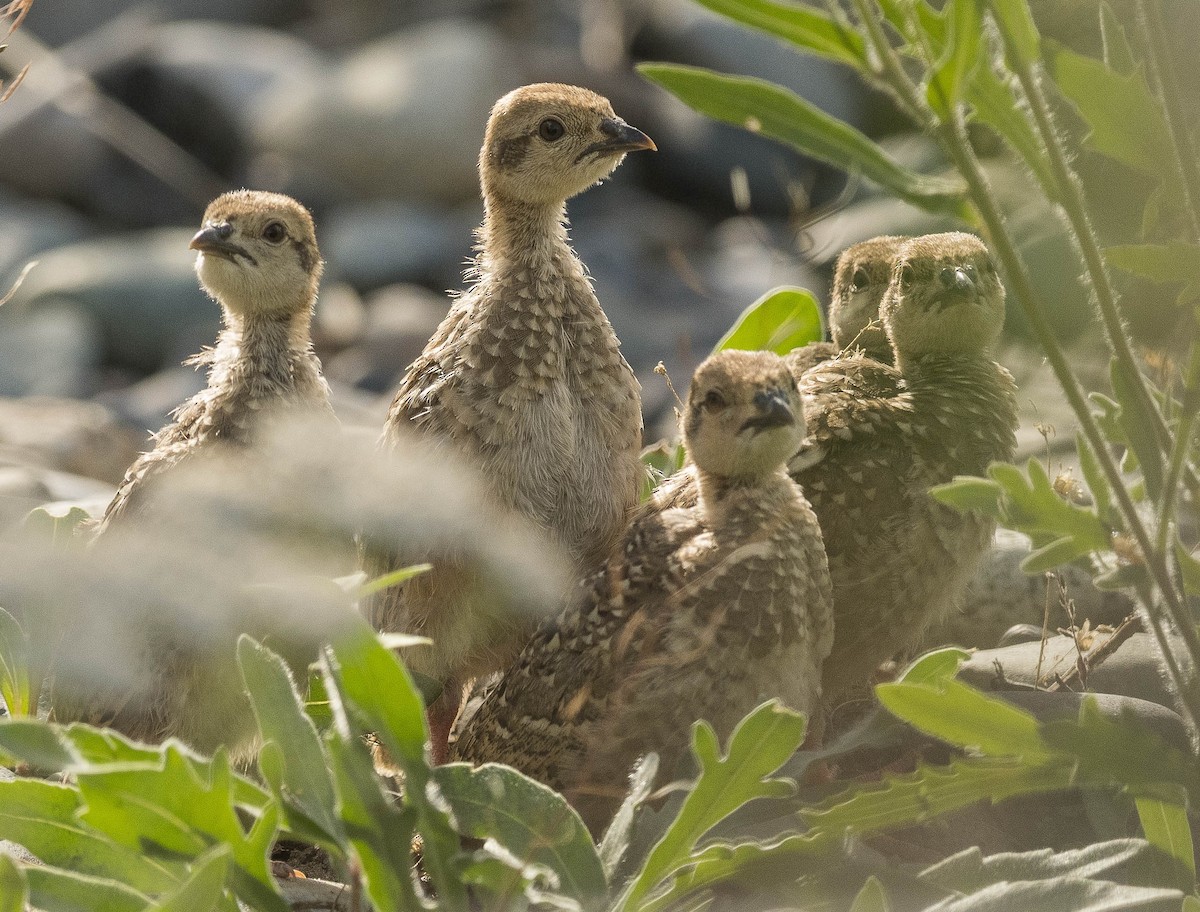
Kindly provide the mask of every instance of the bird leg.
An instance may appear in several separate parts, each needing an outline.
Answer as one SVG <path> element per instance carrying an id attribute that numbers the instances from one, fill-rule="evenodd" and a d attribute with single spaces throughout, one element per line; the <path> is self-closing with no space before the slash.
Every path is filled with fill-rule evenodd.
<path id="1" fill-rule="evenodd" d="M 427 707 L 427 717 L 430 733 L 430 745 L 433 765 L 441 765 L 448 762 L 448 740 L 462 702 L 462 685 L 454 680 L 446 681 L 441 694 Z"/>

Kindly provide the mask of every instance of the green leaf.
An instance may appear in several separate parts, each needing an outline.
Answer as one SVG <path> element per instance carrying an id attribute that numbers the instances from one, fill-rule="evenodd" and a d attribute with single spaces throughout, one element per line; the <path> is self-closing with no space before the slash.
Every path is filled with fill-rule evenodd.
<path id="1" fill-rule="evenodd" d="M 107 877 L 86 875 L 46 866 L 31 865 L 25 869 L 31 904 L 40 912 L 144 912 L 150 901 L 148 897 Z"/>
<path id="2" fill-rule="evenodd" d="M 970 654 L 965 650 L 955 647 L 944 647 L 924 654 L 915 659 L 901 675 L 898 681 L 910 684 L 934 684 L 940 686 L 940 682 L 953 679 L 962 663 L 968 659 Z"/>
<path id="3" fill-rule="evenodd" d="M 671 826 L 651 851 L 639 874 L 632 880 L 616 907 L 617 912 L 638 908 L 643 899 L 681 868 L 691 864 L 693 851 L 699 840 L 720 821 L 742 805 L 757 798 L 782 797 L 794 793 L 795 784 L 792 780 L 770 777 L 799 747 L 805 737 L 805 717 L 784 707 L 775 699 L 760 706 L 742 720 L 731 735 L 725 757 L 721 759 L 715 733 L 707 723 L 699 722 L 693 726 L 693 751 L 699 763 L 700 775 Z"/>
<path id="4" fill-rule="evenodd" d="M 47 772 L 61 772 L 77 762 L 77 756 L 64 740 L 59 727 L 32 719 L 15 719 L 8 721 L 0 722 L 0 753 L 24 762 L 36 770 Z"/>
<path id="5" fill-rule="evenodd" d="M 1125 29 L 1109 3 L 1103 1 L 1100 5 L 1100 26 L 1103 48 L 1103 59 L 1106 66 L 1115 73 L 1128 75 L 1138 67 L 1128 40 Z"/>
<path id="6" fill-rule="evenodd" d="M 866 53 L 863 39 L 857 32 L 843 29 L 826 14 L 808 6 L 793 2 L 783 3 L 766 0 L 696 0 L 703 6 L 725 17 L 768 33 L 821 56 L 850 65 L 861 71 L 866 69 Z"/>
<path id="7" fill-rule="evenodd" d="M 1053 193 L 1056 182 L 1046 160 L 1041 141 L 1031 126 L 1009 83 L 985 63 L 973 69 L 965 97 L 971 105 L 975 119 L 987 125 L 1011 145 L 1025 165 L 1033 171 L 1041 187 L 1048 193 Z"/>
<path id="8" fill-rule="evenodd" d="M 508 767 L 496 764 L 485 764 L 477 768 L 464 764 L 446 764 L 434 769 L 434 778 L 451 809 L 459 833 L 476 839 L 494 839 L 524 865 L 532 863 L 545 867 L 556 874 L 560 892 L 585 904 L 603 894 L 606 888 L 604 871 L 588 831 L 576 811 L 556 792 Z"/>
<path id="9" fill-rule="evenodd" d="M 362 583 L 353 591 L 353 600 L 358 601 L 363 600 L 377 593 L 401 584 L 416 576 L 424 573 L 432 569 L 432 564 L 423 563 L 394 570 Z"/>
<path id="10" fill-rule="evenodd" d="M 1179 565 L 1185 591 L 1190 595 L 1200 595 L 1200 560 L 1190 553 L 1177 537 L 1175 545 L 1175 553 Z"/>
<path id="11" fill-rule="evenodd" d="M 1105 258 L 1110 264 L 1131 274 L 1162 284 L 1185 283 L 1178 300 L 1185 303 L 1200 296 L 1200 246 L 1184 243 L 1162 245 L 1148 244 L 1116 245 L 1105 248 Z"/>
<path id="12" fill-rule="evenodd" d="M 1005 527 L 1026 533 L 1041 545 L 1065 537 L 1072 541 L 1073 557 L 1093 551 L 1102 552 L 1110 549 L 1110 528 L 1092 510 L 1070 503 L 1056 493 L 1044 468 L 1035 458 L 1027 462 L 1027 478 L 1017 467 L 1004 463 L 993 463 L 988 472 L 1003 490 L 999 520 Z M 1069 549 L 1064 545 L 1050 556 L 1064 554 Z"/>
<path id="13" fill-rule="evenodd" d="M 28 883 L 23 871 L 9 855 L 0 852 L 0 912 L 25 912 L 28 899 Z"/>
<path id="14" fill-rule="evenodd" d="M 715 346 L 714 351 L 729 349 L 748 350 L 766 350 L 782 355 L 823 337 L 823 328 L 819 305 L 811 292 L 801 288 L 783 287 L 768 292 L 752 304 L 740 315 L 731 328 Z"/>
<path id="15" fill-rule="evenodd" d="M 1003 491 L 1002 486 L 991 480 L 969 476 L 956 476 L 952 481 L 931 487 L 929 493 L 938 502 L 962 512 L 976 512 L 999 519 L 1002 515 L 1001 502 Z"/>
<path id="16" fill-rule="evenodd" d="M 918 729 L 956 746 L 974 748 L 989 756 L 1018 756 L 1030 761 L 1044 761 L 1048 753 L 1039 735 L 1037 719 L 1001 700 L 989 697 L 963 683 L 952 680 L 939 680 L 934 685 L 904 682 L 878 685 L 875 689 L 881 703 L 889 712 Z"/>
<path id="17" fill-rule="evenodd" d="M 23 717 L 36 716 L 37 706 L 37 688 L 31 687 L 30 660 L 30 643 L 21 625 L 10 613 L 0 607 L 0 697 L 7 708 L 9 717 Z"/>
<path id="18" fill-rule="evenodd" d="M 967 896 L 946 900 L 931 908 L 930 912 L 1009 912 L 1016 910 L 1023 912 L 1158 912 L 1178 912 L 1183 895 L 1180 891 L 1131 886 L 1103 881 L 1085 880 L 1071 875 L 1047 880 L 1007 882 L 994 884 Z"/>
<path id="19" fill-rule="evenodd" d="M 26 515 L 23 525 L 25 530 L 32 534 L 46 538 L 56 545 L 66 545 L 76 541 L 75 532 L 78 526 L 90 518 L 88 511 L 69 503 L 63 502 L 50 504 L 36 508 Z"/>
<path id="20" fill-rule="evenodd" d="M 1066 875 L 1144 886 L 1156 886 L 1158 856 L 1145 840 L 1138 839 L 1119 839 L 1092 844 L 1078 849 L 1057 850 L 1048 848 L 1023 852 L 1005 852 L 984 857 L 978 846 L 966 849 L 935 864 L 920 873 L 919 879 L 955 893 L 969 894 L 999 882 L 1049 879 Z"/>
<path id="21" fill-rule="evenodd" d="M 891 907 L 884 890 L 877 878 L 873 875 L 868 877 L 863 887 L 856 896 L 849 912 L 890 912 Z"/>
<path id="22" fill-rule="evenodd" d="M 959 181 L 921 175 L 904 169 L 861 132 L 821 111 L 809 102 L 783 87 L 755 78 L 724 75 L 700 68 L 669 64 L 641 64 L 637 67 L 643 75 L 662 86 L 701 113 L 793 145 L 805 153 L 836 167 L 862 174 L 912 204 L 933 211 L 957 213 L 962 203 L 964 188 Z"/>
<path id="23" fill-rule="evenodd" d="M 650 751 L 637 762 L 630 776 L 630 789 L 604 834 L 598 852 L 606 879 L 611 880 L 616 872 L 631 844 L 636 810 L 649 798 L 659 767 L 659 756 Z"/>
<path id="24" fill-rule="evenodd" d="M 948 27 L 948 39 L 941 58 L 933 68 L 927 92 L 927 99 L 933 108 L 944 117 L 948 117 L 961 100 L 973 69 L 979 66 L 982 37 L 982 11 L 977 0 L 949 0 L 946 8 Z"/>
<path id="25" fill-rule="evenodd" d="M 1072 537 L 1063 537 L 1052 541 L 1034 550 L 1021 561 L 1020 568 L 1026 574 L 1037 575 L 1067 563 L 1092 551 L 1091 547 Z"/>
<path id="26" fill-rule="evenodd" d="M 226 879 L 231 863 L 231 853 L 228 846 L 218 846 L 197 861 L 190 878 L 174 892 L 146 912 L 198 912 L 202 910 L 216 910 L 223 897 Z"/>
<path id="27" fill-rule="evenodd" d="M 1138 378 L 1128 376 L 1128 370 L 1118 358 L 1113 358 L 1110 367 L 1110 377 L 1115 397 L 1120 407 L 1117 418 L 1124 430 L 1128 445 L 1135 454 L 1141 469 L 1147 492 L 1155 502 L 1159 501 L 1165 474 L 1164 458 L 1158 444 L 1157 427 L 1152 415 L 1147 414 L 1136 391 Z"/>
<path id="28" fill-rule="evenodd" d="M 1020 60 L 1028 64 L 1034 63 L 1040 56 L 1040 37 L 1027 0 L 989 0 L 989 5 L 1005 39 L 1008 49 Z"/>
<path id="29" fill-rule="evenodd" d="M 1082 55 L 1062 47 L 1053 56 L 1054 78 L 1060 90 L 1075 106 L 1092 131 L 1083 142 L 1088 147 L 1156 180 L 1166 180 L 1168 187 L 1175 181 L 1174 168 L 1164 168 L 1164 162 L 1172 161 L 1172 145 L 1161 102 L 1153 96 L 1140 70 L 1125 76 L 1113 71 L 1100 60 Z M 1024 5 L 1024 0 L 1014 0 L 1014 5 Z"/>
<path id="30" fill-rule="evenodd" d="M 1137 798 L 1135 802 L 1142 828 L 1148 842 L 1178 863 L 1178 869 L 1175 885 L 1188 892 L 1194 889 L 1196 878 L 1195 858 L 1191 831 L 1186 808 L 1186 794 L 1181 792 L 1177 801 L 1168 801 L 1155 798 Z"/>
<path id="31" fill-rule="evenodd" d="M 305 715 L 301 699 L 295 688 L 289 669 L 282 658 L 244 634 L 238 641 L 238 661 L 263 741 L 279 747 L 278 759 L 282 761 L 279 782 L 288 805 L 293 803 L 335 843 L 341 840 L 343 831 L 334 809 L 335 795 L 326 757 L 313 722 Z"/>
<path id="32" fill-rule="evenodd" d="M 15 779 L 0 783 L 0 838 L 20 844 L 46 864 L 71 870 L 83 874 L 112 877 L 139 891 L 153 893 L 171 888 L 180 881 L 183 872 L 179 866 L 147 857 L 137 849 L 116 843 L 104 834 L 82 824 L 77 817 L 82 803 L 78 792 L 73 788 L 33 779 Z"/>
<path id="33" fill-rule="evenodd" d="M 330 670 L 348 715 L 355 717 L 376 734 L 382 746 L 403 771 L 405 779 L 404 802 L 416 813 L 416 826 L 423 838 L 423 863 L 441 903 L 448 909 L 466 909 L 468 904 L 465 890 L 456 869 L 459 841 L 444 812 L 445 801 L 432 777 L 426 754 L 428 737 L 424 705 L 407 670 L 394 654 L 382 646 L 371 629 L 364 624 L 356 627 L 335 644 Z"/>
<path id="34" fill-rule="evenodd" d="M 287 905 L 276 889 L 267 864 L 267 853 L 277 831 L 278 807 L 271 801 L 248 833 L 244 832 L 235 809 L 235 788 L 227 757 L 222 752 L 201 766 L 169 741 L 164 747 L 162 768 L 116 766 L 76 775 L 86 807 L 80 818 L 120 843 L 146 852 L 197 858 L 214 845 L 225 843 L 231 847 L 235 864 L 232 881 L 240 896 L 265 912 L 287 912 Z"/>

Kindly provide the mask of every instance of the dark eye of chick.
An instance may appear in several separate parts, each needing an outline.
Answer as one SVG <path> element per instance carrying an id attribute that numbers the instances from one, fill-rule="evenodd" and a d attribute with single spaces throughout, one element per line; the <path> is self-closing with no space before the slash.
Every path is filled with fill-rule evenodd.
<path id="1" fill-rule="evenodd" d="M 858 267 L 855 271 L 852 278 L 852 290 L 857 292 L 865 289 L 870 283 L 869 277 L 867 271 L 862 267 Z"/>
<path id="2" fill-rule="evenodd" d="M 265 226 L 262 232 L 262 237 L 270 243 L 275 244 L 281 243 L 287 236 L 287 230 L 285 225 L 279 221 L 272 221 Z"/>
<path id="3" fill-rule="evenodd" d="M 560 139 L 565 133 L 565 128 L 561 121 L 554 117 L 547 117 L 539 123 L 538 133 L 541 138 L 548 142 L 554 142 Z"/>
<path id="4" fill-rule="evenodd" d="M 703 405 L 709 409 L 718 409 L 726 406 L 726 399 L 719 391 L 714 389 L 709 391 L 706 395 L 703 401 Z"/>

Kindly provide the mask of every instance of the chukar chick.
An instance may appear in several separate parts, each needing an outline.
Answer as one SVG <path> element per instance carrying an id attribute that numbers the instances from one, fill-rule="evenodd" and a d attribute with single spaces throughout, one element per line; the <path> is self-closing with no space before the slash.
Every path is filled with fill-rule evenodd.
<path id="1" fill-rule="evenodd" d="M 642 471 L 640 462 L 641 420 L 639 386 L 579 259 L 568 242 L 564 202 L 610 175 L 629 151 L 655 148 L 652 140 L 617 117 L 607 100 L 583 88 L 539 83 L 518 89 L 496 102 L 488 122 L 479 165 L 485 209 L 471 287 L 454 302 L 445 320 L 404 376 L 388 416 L 382 443 L 389 447 L 410 434 L 464 457 L 486 480 L 496 508 L 516 510 L 542 526 L 582 568 L 604 558 L 616 542 L 635 503 Z M 442 696 L 429 707 L 434 759 L 444 760 L 446 740 L 468 679 L 506 667 L 528 638 L 537 620 L 513 614 L 481 592 L 452 554 L 426 555 L 434 570 L 375 597 L 366 610 L 377 629 L 426 635 L 434 645 L 405 651 L 409 667 L 443 684 Z M 395 556 L 374 554 L 366 556 L 365 567 L 373 576 L 399 564 Z"/>
<path id="2" fill-rule="evenodd" d="M 832 342 L 817 342 L 795 349 L 786 356 L 790 369 L 798 376 L 817 364 L 829 360 L 850 349 L 860 349 L 868 356 L 884 363 L 892 364 L 892 349 L 880 319 L 879 308 L 889 284 L 896 253 L 907 238 L 898 236 L 879 236 L 856 244 L 846 249 L 837 259 L 829 309 Z"/>
<path id="3" fill-rule="evenodd" d="M 189 363 L 208 366 L 208 385 L 173 412 L 174 420 L 155 435 L 153 449 L 139 457 L 129 469 L 95 530 L 97 535 L 139 511 L 153 478 L 214 445 L 248 445 L 264 417 L 288 408 L 317 410 L 332 415 L 328 387 L 311 343 L 310 324 L 323 266 L 310 213 L 294 199 L 275 193 L 241 190 L 220 195 L 204 212 L 202 227 L 188 246 L 197 251 L 196 269 L 202 288 L 221 306 L 223 327 L 215 346 L 190 359 Z"/>
<path id="4" fill-rule="evenodd" d="M 196 269 L 202 288 L 222 306 L 223 327 L 215 346 L 191 360 L 208 366 L 208 386 L 175 410 L 173 421 L 154 436 L 154 448 L 136 459 L 96 527 L 94 545 L 103 546 L 105 538 L 151 520 L 153 491 L 166 475 L 197 458 L 225 449 L 251 446 L 265 422 L 289 410 L 332 416 L 328 389 L 310 340 L 310 322 L 323 266 L 310 213 L 290 196 L 241 189 L 218 197 L 206 208 L 202 227 L 189 244 L 197 253 Z M 61 722 L 77 720 L 108 725 L 135 739 L 156 742 L 175 735 L 202 751 L 211 751 L 223 743 L 235 750 L 244 745 L 253 726 L 248 705 L 243 705 L 244 716 L 236 720 L 205 683 L 202 668 L 212 657 L 192 648 L 186 631 L 167 631 L 137 652 L 138 675 L 154 682 L 149 696 L 117 693 L 99 680 L 84 694 L 69 686 L 55 691 L 54 717 Z M 235 636 L 229 636 L 228 657 L 232 659 Z"/>
<path id="5" fill-rule="evenodd" d="M 688 747 L 691 723 L 705 718 L 724 739 L 747 712 L 769 697 L 811 714 L 819 705 L 821 667 L 833 640 L 830 584 L 820 531 L 810 505 L 786 472 L 786 461 L 804 437 L 804 417 L 796 383 L 782 359 L 766 352 L 725 351 L 711 357 L 696 370 L 687 404 L 685 436 L 696 467 L 699 498 L 695 507 L 642 513 L 626 532 L 621 548 L 581 586 L 576 605 L 542 626 L 516 662 L 487 696 L 454 745 L 454 759 L 509 764 L 565 793 L 595 834 L 604 827 L 625 793 L 630 767 L 643 752 L 657 751 L 668 776 Z"/>

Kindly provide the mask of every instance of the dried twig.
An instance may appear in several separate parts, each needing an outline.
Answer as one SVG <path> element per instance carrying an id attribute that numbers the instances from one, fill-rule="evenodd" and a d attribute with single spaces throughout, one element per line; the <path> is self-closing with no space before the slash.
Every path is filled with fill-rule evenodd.
<path id="1" fill-rule="evenodd" d="M 1061 676 L 1056 675 L 1056 681 L 1045 689 L 1050 692 L 1074 689 L 1072 685 L 1079 683 L 1086 687 L 1086 676 L 1117 650 L 1120 645 L 1141 628 L 1140 616 L 1135 612 L 1126 617 L 1112 632 L 1106 640 L 1085 654 L 1082 653 L 1073 670 Z"/>

